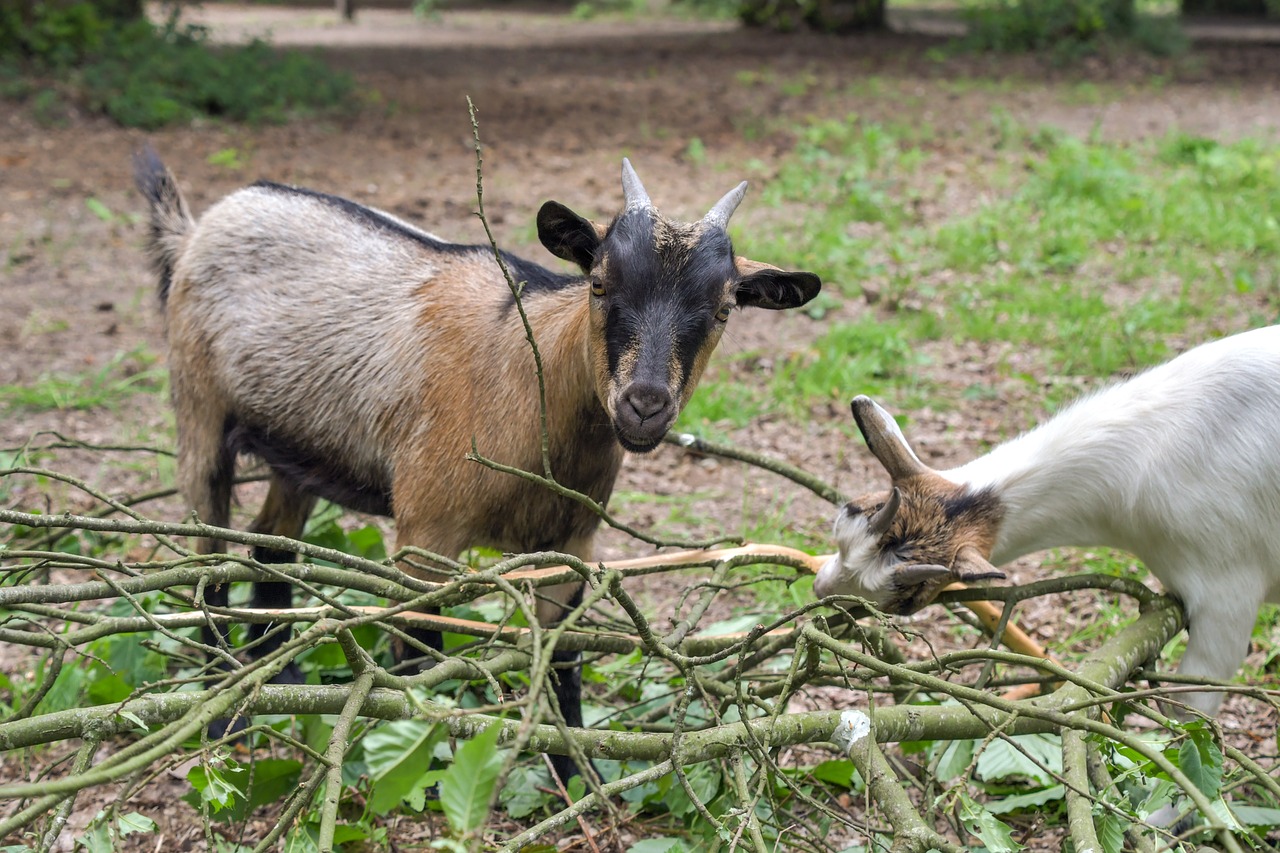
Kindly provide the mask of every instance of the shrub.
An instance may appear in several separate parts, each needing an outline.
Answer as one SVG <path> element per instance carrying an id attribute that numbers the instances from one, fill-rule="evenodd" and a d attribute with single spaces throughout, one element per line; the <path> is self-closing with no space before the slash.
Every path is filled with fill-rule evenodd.
<path id="1" fill-rule="evenodd" d="M 208 31 L 195 25 L 180 25 L 175 15 L 160 27 L 143 20 L 106 24 L 88 2 L 59 8 L 37 6 L 33 21 L 17 22 L 16 12 L 8 11 L 0 43 L 0 62 L 15 59 L 35 72 L 66 83 L 75 102 L 92 113 L 105 114 L 125 126 L 152 129 L 205 116 L 245 122 L 279 122 L 297 114 L 337 109 L 350 105 L 355 85 L 348 75 L 331 70 L 321 60 L 296 52 L 278 52 L 260 40 L 241 47 L 216 48 L 208 43 Z"/>
<path id="2" fill-rule="evenodd" d="M 1187 39 L 1173 19 L 1137 14 L 1131 0 L 984 0 L 967 8 L 965 14 L 968 27 L 967 45 L 973 49 L 1010 52 L 1048 50 L 1060 56 L 1087 53 L 1104 41 L 1129 41 L 1144 50 L 1161 55 L 1169 55 L 1185 49 Z"/>

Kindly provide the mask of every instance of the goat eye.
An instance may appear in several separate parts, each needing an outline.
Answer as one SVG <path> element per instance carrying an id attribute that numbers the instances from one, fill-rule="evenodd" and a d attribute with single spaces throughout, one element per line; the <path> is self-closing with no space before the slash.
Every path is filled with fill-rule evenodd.
<path id="1" fill-rule="evenodd" d="M 912 560 L 915 550 L 911 542 L 898 539 L 895 537 L 882 544 L 881 548 L 881 552 L 884 556 L 892 558 L 900 562 L 907 562 Z"/>
<path id="2" fill-rule="evenodd" d="M 715 316 L 716 320 L 722 323 L 727 322 L 730 316 L 733 306 L 730 304 L 724 304 L 718 311 Z"/>
<path id="3" fill-rule="evenodd" d="M 601 297 L 605 295 L 606 290 L 603 282 L 597 279 L 591 279 L 591 292 L 594 296 Z"/>

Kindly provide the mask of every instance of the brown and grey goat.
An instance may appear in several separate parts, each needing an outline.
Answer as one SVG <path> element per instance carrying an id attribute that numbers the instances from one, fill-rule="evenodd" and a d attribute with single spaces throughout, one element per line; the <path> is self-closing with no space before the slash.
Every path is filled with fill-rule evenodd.
<path id="1" fill-rule="evenodd" d="M 993 566 L 1032 552 L 1059 546 L 1108 546 L 1134 553 L 1185 606 L 1189 633 L 1180 673 L 1216 679 L 1232 678 L 1242 664 L 1261 603 L 1280 601 L 1280 460 L 1275 430 L 1280 423 L 1280 326 L 1251 331 L 1199 346 L 1168 362 L 1079 401 L 1043 425 L 958 468 L 938 472 L 922 464 L 891 416 L 866 396 L 853 400 L 853 414 L 869 448 L 891 476 L 892 489 L 858 498 L 839 511 L 833 531 L 840 552 L 818 571 L 816 595 L 857 594 L 889 612 L 908 613 L 927 605 L 949 582 L 1002 576 Z M 1221 703 L 1220 692 L 1195 692 L 1184 697 L 1192 707 L 1212 715 Z"/>
<path id="2" fill-rule="evenodd" d="M 253 530 L 298 537 L 318 496 L 360 511 L 394 516 L 398 542 L 451 557 L 480 544 L 506 551 L 560 550 L 590 560 L 598 519 L 592 511 L 532 483 L 466 461 L 471 448 L 504 465 L 541 472 L 539 405 L 533 358 L 512 296 L 490 246 L 451 244 L 381 211 L 337 197 L 264 181 L 234 192 L 193 221 L 171 174 L 149 148 L 135 158 L 136 182 L 151 206 L 150 254 L 167 323 L 172 392 L 177 424 L 179 485 L 200 519 L 225 527 L 237 454 L 259 457 L 271 468 L 270 490 Z M 546 202 L 537 214 L 538 238 L 552 254 L 578 265 L 582 275 L 561 274 L 503 252 L 504 263 L 523 285 L 522 299 L 544 363 L 550 464 L 558 482 L 606 503 L 626 451 L 645 453 L 657 446 L 691 395 L 735 307 L 794 308 L 818 294 L 819 278 L 736 257 L 725 227 L 747 189 L 744 181 L 695 223 L 676 222 L 658 213 L 628 161 L 622 162 L 625 209 L 606 226 L 589 221 L 557 202 Z M 568 723 L 581 726 L 579 673 L 562 671 L 555 690 Z M 580 595 L 580 584 L 549 589 L 538 618 L 555 623 Z M 253 593 L 257 607 L 290 606 L 289 585 L 261 582 Z M 292 555 L 258 551 L 263 562 L 290 561 Z"/>

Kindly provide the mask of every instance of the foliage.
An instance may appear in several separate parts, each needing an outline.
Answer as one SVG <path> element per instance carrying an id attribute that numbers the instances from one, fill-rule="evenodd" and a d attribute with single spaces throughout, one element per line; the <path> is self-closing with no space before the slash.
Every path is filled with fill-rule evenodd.
<path id="1" fill-rule="evenodd" d="M 107 115 L 124 126 L 152 129 L 205 117 L 247 122 L 280 122 L 294 115 L 349 107 L 354 89 L 351 77 L 334 71 L 319 60 L 294 51 L 278 52 L 260 40 L 241 47 L 213 48 L 203 27 L 179 24 L 176 14 L 160 27 L 143 20 L 121 23 L 104 21 L 89 1 L 68 5 L 38 4 L 33 21 L 21 21 L 10 4 L 0 9 L 0 15 L 8 15 L 0 32 L 0 65 L 18 62 L 35 76 L 58 81 L 59 89 L 46 91 L 66 97 L 90 112 Z M 38 102 L 44 93 L 34 84 L 29 89 L 13 86 L 9 94 L 28 96 L 51 115 L 55 104 Z"/>
<path id="2" fill-rule="evenodd" d="M 1137 11 L 1132 0 L 988 0 L 975 0 L 964 8 L 968 32 L 962 44 L 972 50 L 1009 52 L 1022 51 L 1046 51 L 1064 59 L 1093 51 L 1106 42 L 1130 42 L 1141 49 L 1157 55 L 1170 55 L 1185 51 L 1187 41 L 1175 19 L 1167 15 L 1149 15 Z"/>

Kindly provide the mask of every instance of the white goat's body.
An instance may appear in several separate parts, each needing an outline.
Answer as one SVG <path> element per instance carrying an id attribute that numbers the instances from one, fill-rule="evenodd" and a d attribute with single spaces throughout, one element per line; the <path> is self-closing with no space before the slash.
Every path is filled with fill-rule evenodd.
<path id="1" fill-rule="evenodd" d="M 1005 508 L 991 557 L 998 564 L 1032 552 L 1063 545 L 1106 546 L 1127 550 L 1142 558 L 1175 592 L 1184 589 L 1174 575 L 1165 576 L 1159 566 L 1170 552 L 1222 559 L 1275 560 L 1266 588 L 1280 588 L 1280 526 L 1270 526 L 1280 516 L 1280 326 L 1248 332 L 1197 347 L 1172 360 L 1073 403 L 1045 424 L 997 447 L 984 456 L 940 475 L 974 490 L 993 488 Z"/>
<path id="2" fill-rule="evenodd" d="M 990 560 L 998 565 L 1029 553 L 1056 546 L 1107 546 L 1131 552 L 1186 606 L 1191 634 L 1181 671 L 1225 680 L 1234 675 L 1243 660 L 1261 602 L 1280 601 L 1280 327 L 1270 327 L 1215 341 L 1077 402 L 1044 425 L 959 468 L 938 473 L 970 490 L 992 489 L 1005 509 Z"/>
<path id="3" fill-rule="evenodd" d="M 1261 602 L 1280 600 L 1280 326 L 1236 335 L 1192 349 L 1171 361 L 1077 401 L 1048 422 L 955 469 L 918 475 L 930 493 L 962 497 L 982 495 L 991 502 L 986 540 L 991 564 L 999 565 L 1026 554 L 1057 546 L 1110 547 L 1132 552 L 1186 606 L 1190 636 L 1180 670 L 1187 675 L 1229 679 L 1240 669 Z M 893 563 L 873 547 L 847 508 L 836 523 L 842 556 L 832 562 L 820 584 L 825 591 L 850 591 L 883 601 L 878 590 L 892 587 Z M 895 530 L 897 539 L 910 541 L 919 530 L 947 529 L 947 521 L 923 524 L 904 508 L 906 530 Z M 1211 714 L 1221 701 L 1220 693 L 1191 694 L 1190 703 Z M 936 556 L 918 562 L 945 562 Z"/>

